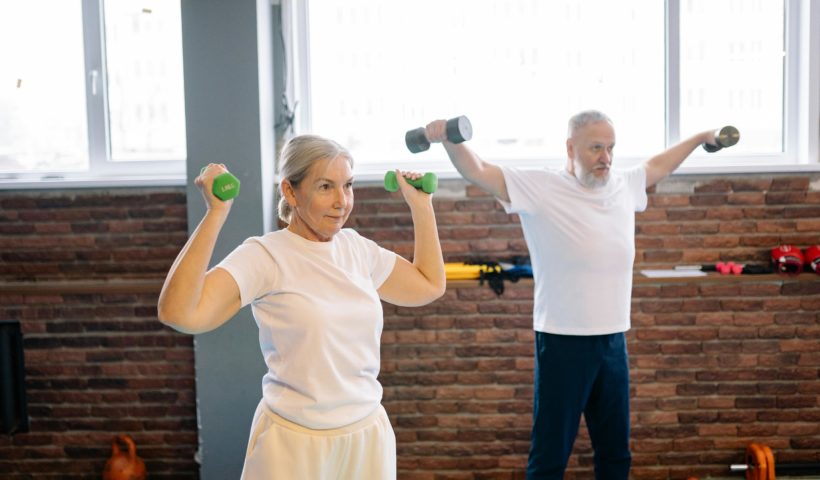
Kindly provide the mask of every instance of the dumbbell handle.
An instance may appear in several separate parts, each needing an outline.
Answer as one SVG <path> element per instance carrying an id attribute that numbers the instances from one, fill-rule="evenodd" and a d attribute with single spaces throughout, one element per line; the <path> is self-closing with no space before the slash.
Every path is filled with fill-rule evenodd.
<path id="1" fill-rule="evenodd" d="M 437 177 L 433 172 L 427 172 L 422 177 L 415 179 L 404 177 L 407 182 L 412 186 L 429 194 L 434 193 L 437 189 L 438 182 Z M 391 170 L 386 172 L 384 179 L 384 188 L 388 191 L 393 192 L 397 191 L 399 187 L 396 172 Z"/>

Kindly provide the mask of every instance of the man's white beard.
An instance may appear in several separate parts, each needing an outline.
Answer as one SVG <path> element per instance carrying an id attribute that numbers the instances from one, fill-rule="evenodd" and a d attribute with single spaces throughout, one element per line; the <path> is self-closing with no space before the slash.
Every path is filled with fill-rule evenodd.
<path id="1" fill-rule="evenodd" d="M 604 187 L 608 182 L 610 175 L 609 171 L 602 177 L 596 176 L 594 171 L 586 170 L 579 160 L 573 160 L 574 168 L 574 174 L 578 181 L 586 188 L 595 189 Z"/>

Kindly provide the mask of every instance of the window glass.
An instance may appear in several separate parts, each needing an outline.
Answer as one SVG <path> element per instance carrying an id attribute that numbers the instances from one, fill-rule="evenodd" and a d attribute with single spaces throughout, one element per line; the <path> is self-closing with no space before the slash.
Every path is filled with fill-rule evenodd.
<path id="1" fill-rule="evenodd" d="M 441 148 L 411 156 L 404 145 L 404 132 L 434 119 L 468 115 L 475 133 L 471 144 L 484 158 L 498 162 L 564 159 L 568 117 L 582 109 L 593 108 L 604 111 L 613 119 L 618 137 L 617 155 L 644 155 L 662 150 L 665 140 L 664 83 L 664 3 L 656 0 L 584 0 L 447 0 L 418 0 L 410 2 L 310 0 L 308 11 L 309 59 L 312 131 L 335 139 L 349 147 L 360 165 L 411 159 L 416 164 L 445 158 Z"/>
<path id="2" fill-rule="evenodd" d="M 732 154 L 754 153 L 758 155 L 783 152 L 784 92 L 784 1 L 774 0 L 724 1 L 686 0 L 681 3 L 681 59 L 680 74 L 681 96 L 681 135 L 685 136 L 702 130 L 706 126 L 734 125 L 740 130 L 742 140 L 732 150 Z"/>
<path id="3" fill-rule="evenodd" d="M 88 168 L 88 137 L 85 94 L 85 77 L 81 2 L 61 0 L 27 0 L 4 2 L 0 19 L 0 130 L 0 172 L 82 171 Z"/>
<path id="4" fill-rule="evenodd" d="M 106 0 L 104 5 L 105 19 L 105 43 L 111 153 L 111 160 L 182 160 L 186 157 L 180 2 L 164 0 Z"/>

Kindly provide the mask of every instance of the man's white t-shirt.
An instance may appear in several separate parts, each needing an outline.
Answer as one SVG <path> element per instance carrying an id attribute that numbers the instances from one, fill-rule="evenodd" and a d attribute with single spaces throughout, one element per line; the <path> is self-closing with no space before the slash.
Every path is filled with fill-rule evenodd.
<path id="1" fill-rule="evenodd" d="M 634 255 L 635 212 L 643 211 L 647 204 L 645 167 L 641 166 L 621 172 L 612 171 L 608 184 L 598 190 L 583 187 L 574 176 L 565 170 L 524 170 L 502 167 L 510 202 L 501 201 L 507 213 L 518 213 L 531 259 L 535 287 L 534 302 L 534 330 L 542 332 L 567 335 L 600 335 L 627 331 L 630 327 L 630 309 Z"/>
<path id="2" fill-rule="evenodd" d="M 289 420 L 312 429 L 336 428 L 356 422 L 373 412 L 381 402 L 382 388 L 377 379 L 380 367 L 380 341 L 383 325 L 383 311 L 377 290 L 389 276 L 395 264 L 396 255 L 350 229 L 343 229 L 328 242 L 313 242 L 284 229 L 261 236 L 249 238 L 216 266 L 230 273 L 239 287 L 242 306 L 250 303 L 259 331 L 260 346 L 268 369 L 262 383 L 264 400 L 271 410 Z"/>

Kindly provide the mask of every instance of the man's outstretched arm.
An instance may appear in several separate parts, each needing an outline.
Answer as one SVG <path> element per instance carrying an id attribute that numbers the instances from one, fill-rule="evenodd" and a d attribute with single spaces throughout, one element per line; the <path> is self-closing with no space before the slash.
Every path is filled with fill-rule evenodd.
<path id="1" fill-rule="evenodd" d="M 466 180 L 487 191 L 499 199 L 506 202 L 510 201 L 502 170 L 499 166 L 484 161 L 463 143 L 456 144 L 447 140 L 446 131 L 446 120 L 436 120 L 426 126 L 426 137 L 431 142 L 441 142 L 455 168 Z"/>
<path id="2" fill-rule="evenodd" d="M 651 187 L 669 175 L 680 166 L 681 163 L 699 146 L 705 143 L 716 145 L 715 130 L 709 130 L 697 134 L 671 147 L 657 155 L 651 158 L 645 163 L 647 188 Z"/>

